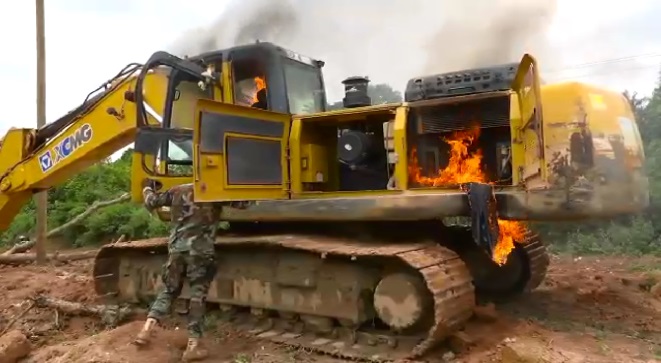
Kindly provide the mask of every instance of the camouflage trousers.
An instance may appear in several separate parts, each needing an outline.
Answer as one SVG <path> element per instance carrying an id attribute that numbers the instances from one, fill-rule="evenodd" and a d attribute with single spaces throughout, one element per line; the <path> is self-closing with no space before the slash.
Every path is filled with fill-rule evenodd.
<path id="1" fill-rule="evenodd" d="M 184 280 L 188 279 L 190 290 L 190 300 L 188 316 L 188 330 L 190 338 L 200 338 L 203 332 L 204 318 L 206 310 L 206 299 L 210 285 L 216 273 L 216 265 L 215 256 L 207 254 L 199 255 L 192 255 L 187 252 L 170 252 L 167 263 L 163 266 L 162 279 L 164 285 L 163 289 L 156 298 L 151 307 L 148 317 L 153 318 L 160 322 L 164 317 L 170 313 L 172 302 L 180 296 L 184 284 Z"/>

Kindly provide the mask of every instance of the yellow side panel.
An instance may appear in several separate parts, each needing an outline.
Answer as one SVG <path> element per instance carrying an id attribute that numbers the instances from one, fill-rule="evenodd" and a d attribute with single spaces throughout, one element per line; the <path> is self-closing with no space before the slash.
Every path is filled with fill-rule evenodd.
<path id="1" fill-rule="evenodd" d="M 199 201 L 241 201 L 289 198 L 289 186 L 288 141 L 291 122 L 289 115 L 207 100 L 200 100 L 197 105 L 194 135 L 194 169 L 195 198 Z"/>
<path id="2" fill-rule="evenodd" d="M 545 182 L 547 172 L 544 149 L 544 127 L 541 98 L 540 83 L 537 62 L 531 55 L 525 54 L 521 61 L 512 87 L 516 94 L 518 101 L 512 104 L 518 106 L 519 117 L 513 121 L 513 140 L 516 145 L 514 151 L 517 156 L 514 161 L 516 180 L 525 183 L 529 186 L 539 186 Z"/>
<path id="3" fill-rule="evenodd" d="M 404 106 L 397 107 L 393 129 L 394 133 L 393 139 L 395 154 L 397 158 L 395 166 L 395 186 L 397 190 L 407 190 L 410 175 L 409 171 L 408 158 L 404 156 L 408 155 L 407 134 L 407 124 L 409 107 Z"/>

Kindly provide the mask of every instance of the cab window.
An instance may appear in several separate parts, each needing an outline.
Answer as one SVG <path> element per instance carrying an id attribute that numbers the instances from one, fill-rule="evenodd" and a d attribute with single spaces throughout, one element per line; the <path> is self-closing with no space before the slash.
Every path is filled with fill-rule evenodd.
<path id="1" fill-rule="evenodd" d="M 159 174 L 170 176 L 193 176 L 193 144 L 192 139 L 176 137 L 168 140 L 160 147 L 155 160 L 154 170 L 159 170 Z"/>
<path id="2" fill-rule="evenodd" d="M 315 67 L 288 59 L 284 59 L 284 69 L 290 113 L 295 114 L 305 114 L 323 112 L 325 108 L 325 92 L 323 86 L 320 70 Z"/>
<path id="3" fill-rule="evenodd" d="M 245 106 L 259 108 L 265 110 L 269 110 L 268 99 L 268 88 L 266 82 L 265 71 L 260 61 L 249 59 L 248 59 L 233 62 L 233 72 L 234 86 L 233 91 L 235 104 Z"/>
<path id="4" fill-rule="evenodd" d="M 170 176 L 192 176 L 193 172 L 192 147 L 192 140 L 181 140 L 174 142 L 169 139 L 167 149 L 167 174 Z"/>
<path id="5" fill-rule="evenodd" d="M 169 122 L 169 128 L 192 130 L 194 126 L 195 110 L 198 99 L 213 99 L 213 89 L 210 87 L 203 91 L 198 85 L 199 79 L 183 73 L 177 73 L 173 76 L 174 88 L 171 100 L 171 110 Z M 190 136 L 176 135 L 170 135 L 163 142 L 158 153 L 157 165 L 159 165 L 159 170 L 169 176 L 188 176 L 192 175 L 192 167 L 193 143 L 191 130 Z"/>

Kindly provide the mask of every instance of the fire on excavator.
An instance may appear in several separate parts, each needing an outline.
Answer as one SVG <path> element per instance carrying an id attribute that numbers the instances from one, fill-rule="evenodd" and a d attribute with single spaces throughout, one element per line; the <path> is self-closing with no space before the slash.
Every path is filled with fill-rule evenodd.
<path id="1" fill-rule="evenodd" d="M 4 230 L 33 194 L 55 186 L 133 142 L 131 193 L 133 202 L 142 202 L 142 180 L 149 179 L 164 189 L 190 182 L 195 189 L 195 203 L 212 203 L 231 226 L 216 237 L 218 270 L 206 301 L 216 305 L 242 329 L 261 338 L 347 358 L 386 361 L 424 356 L 442 341 L 465 326 L 479 300 L 509 299 L 539 287 L 551 262 L 544 242 L 523 224 L 531 220 L 556 221 L 606 217 L 638 212 L 649 204 L 648 180 L 642 168 L 644 157 L 633 111 L 620 94 L 579 82 L 540 85 L 537 61 L 528 53 L 515 63 L 412 78 L 407 84 L 403 103 L 373 105 L 367 92 L 369 80 L 363 76 L 345 79 L 344 109 L 328 111 L 322 71 L 324 63 L 264 41 L 182 59 L 164 52 L 154 53 L 145 64 L 131 64 L 95 91 L 78 108 L 40 129 L 10 129 L 0 145 L 0 228 Z M 103 245 L 96 258 L 93 271 L 96 294 L 119 303 L 138 303 L 152 300 L 160 287 L 158 276 L 168 253 L 165 238 Z M 471 223 L 453 225 L 445 220 L 469 216 Z M 155 216 L 167 221 L 169 210 L 162 209 Z M 184 288 L 181 299 L 191 297 Z"/>
<path id="2" fill-rule="evenodd" d="M 482 149 L 470 150 L 474 142 L 480 135 L 480 127 L 474 126 L 467 130 L 454 132 L 446 138 L 441 139 L 450 147 L 448 165 L 434 175 L 428 176 L 422 176 L 417 159 L 417 152 L 415 148 L 411 151 L 410 173 L 414 181 L 422 185 L 432 187 L 442 187 L 453 186 L 458 187 L 464 184 L 473 182 L 480 183 L 489 182 L 483 170 L 482 157 Z M 516 221 L 511 221 L 498 218 L 499 236 L 492 255 L 493 261 L 500 265 L 505 264 L 508 256 L 514 248 L 514 243 L 521 243 L 525 240 L 526 228 L 523 223 Z"/>

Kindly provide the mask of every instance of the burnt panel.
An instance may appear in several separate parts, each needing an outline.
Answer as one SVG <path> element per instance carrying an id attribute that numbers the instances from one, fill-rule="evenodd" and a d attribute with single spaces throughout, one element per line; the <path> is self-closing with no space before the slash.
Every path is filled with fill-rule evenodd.
<path id="1" fill-rule="evenodd" d="M 241 116 L 229 115 L 207 112 L 202 112 L 200 126 L 200 151 L 221 154 L 224 152 L 225 146 L 223 142 L 225 134 L 229 132 L 251 135 L 282 138 L 284 131 L 284 124 L 279 122 L 274 122 Z"/>
<path id="2" fill-rule="evenodd" d="M 282 162 L 281 141 L 276 141 L 231 137 L 227 139 L 227 165 L 228 183 L 236 185 L 278 185 L 282 184 Z"/>

